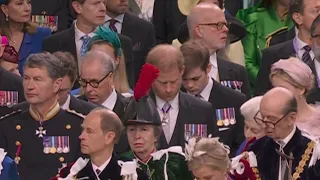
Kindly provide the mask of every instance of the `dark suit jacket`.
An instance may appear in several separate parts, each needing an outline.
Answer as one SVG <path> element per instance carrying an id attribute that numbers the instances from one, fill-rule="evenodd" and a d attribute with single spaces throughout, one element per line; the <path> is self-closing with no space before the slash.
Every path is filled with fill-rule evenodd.
<path id="1" fill-rule="evenodd" d="M 256 155 L 259 173 L 262 180 L 274 180 L 278 179 L 279 169 L 279 154 L 274 149 L 279 149 L 279 145 L 275 141 L 269 137 L 265 136 L 265 137 L 259 139 L 250 147 L 248 151 L 253 151 Z M 297 127 L 297 129 L 290 141 L 287 143 L 283 149 L 284 153 L 288 155 L 292 152 L 294 159 L 292 162 L 292 175 L 296 171 L 296 167 L 298 166 L 302 156 L 307 148 L 307 146 L 310 141 L 309 139 L 301 135 L 301 131 Z M 318 160 L 315 166 L 308 168 L 309 160 L 308 160 L 303 168 L 303 171 L 298 179 L 309 180 L 314 180 L 320 178 L 315 173 L 315 167 L 319 167 L 319 162 Z M 311 152 L 310 157 L 313 156 Z"/>
<path id="2" fill-rule="evenodd" d="M 55 33 L 54 35 L 50 36 L 44 40 L 43 45 L 43 50 L 52 53 L 58 51 L 66 51 L 71 53 L 77 61 L 77 53 L 75 41 L 75 27 L 72 25 L 70 28 L 65 30 L 61 32 Z M 119 34 L 119 38 L 121 43 L 121 46 L 124 52 L 126 64 L 126 70 L 130 86 L 133 86 L 134 82 L 133 81 L 133 67 L 134 65 L 132 57 L 132 42 L 130 42 L 130 38 L 124 36 Z M 75 83 L 73 89 L 75 89 L 79 87 L 79 83 Z"/>
<path id="3" fill-rule="evenodd" d="M 249 100 L 251 97 L 250 89 L 249 84 L 248 75 L 246 70 L 243 66 L 233 63 L 229 61 L 223 60 L 223 59 L 218 57 L 217 60 L 218 67 L 219 79 L 222 84 L 224 84 L 223 81 L 227 82 L 234 81 L 242 82 L 241 88 L 241 92 L 246 95 Z M 238 88 L 232 87 L 230 88 L 235 89 L 237 89 Z M 232 83 L 231 86 L 233 86 Z"/>
<path id="4" fill-rule="evenodd" d="M 64 30 L 68 28 L 72 25 L 72 23 L 75 18 L 71 4 L 71 1 L 67 0 L 52 0 L 48 1 L 38 0 L 33 0 L 31 1 L 32 7 L 32 15 L 43 15 L 44 11 L 46 14 L 44 15 L 51 16 L 58 16 L 58 31 L 60 31 Z"/>
<path id="5" fill-rule="evenodd" d="M 262 58 L 262 62 L 257 78 L 256 88 L 255 95 L 262 95 L 272 88 L 272 85 L 269 79 L 272 64 L 273 64 L 281 59 L 286 59 L 293 56 L 294 56 L 295 58 L 296 54 L 293 44 L 293 40 L 291 40 L 278 44 L 266 49 L 264 49 Z M 307 97 L 307 101 L 310 103 L 314 103 L 316 101 L 320 101 L 320 94 L 317 80 L 315 80 L 315 83 L 314 88 Z M 316 77 L 317 77 L 317 73 L 314 64 L 315 63 L 311 63 L 311 69 L 315 76 Z"/>
<path id="6" fill-rule="evenodd" d="M 178 29 L 181 24 L 186 20 L 186 16 L 183 15 L 180 11 L 178 7 L 177 0 L 155 0 L 153 14 L 153 23 L 155 27 L 156 36 L 157 42 L 158 44 L 162 43 L 166 43 L 171 44 L 172 42 L 177 36 Z"/>
<path id="7" fill-rule="evenodd" d="M 199 99 L 188 94 L 183 92 L 179 92 L 179 112 L 177 118 L 175 128 L 171 139 L 168 145 L 163 133 L 160 137 L 159 145 L 158 149 L 165 149 L 172 146 L 180 146 L 184 147 L 186 142 L 185 139 L 185 125 L 190 124 L 207 124 L 207 135 L 211 134 L 214 138 L 217 134 L 217 126 L 215 122 L 215 113 L 212 109 L 211 104 L 205 101 Z M 150 96 L 154 101 L 156 103 L 155 93 L 151 90 Z"/>
<path id="8" fill-rule="evenodd" d="M 51 30 L 52 29 L 48 28 L 37 27 L 37 30 L 35 34 L 24 33 L 23 41 L 22 42 L 19 52 L 18 52 L 20 57 L 19 62 L 19 71 L 22 76 L 23 74 L 23 66 L 27 59 L 30 54 L 39 53 L 43 51 L 42 46 L 43 40 L 51 34 Z"/>
<path id="9" fill-rule="evenodd" d="M 119 160 L 123 161 L 127 161 L 119 157 L 115 154 L 113 154 L 109 163 L 104 170 L 100 173 L 99 178 L 99 179 L 104 180 L 121 180 L 124 178 L 120 175 L 121 171 L 121 167 L 117 164 Z M 89 180 L 95 180 L 97 179 L 94 171 L 93 170 L 92 163 L 90 160 L 85 167 L 81 170 L 80 170 L 76 176 L 77 179 L 87 177 L 89 177 Z M 149 179 L 147 175 L 141 169 L 137 168 L 137 170 L 138 180 L 147 180 Z M 69 166 L 61 170 L 60 175 L 62 177 L 66 177 L 70 172 L 70 170 L 72 166 Z M 58 178 L 53 178 L 54 180 Z"/>
<path id="10" fill-rule="evenodd" d="M 230 147 L 231 152 L 230 157 L 234 156 L 237 150 L 245 138 L 244 137 L 244 119 L 240 111 L 240 107 L 247 99 L 245 95 L 241 93 L 226 87 L 217 82 L 213 79 L 213 86 L 208 100 L 212 105 L 213 110 L 228 108 L 234 108 L 235 112 L 235 116 L 236 122 L 234 125 L 230 124 L 227 126 L 223 125 L 218 127 L 218 136 L 222 142 Z M 217 124 L 218 118 L 217 111 L 216 113 L 217 120 L 215 121 Z"/>
<path id="11" fill-rule="evenodd" d="M 70 110 L 75 110 L 75 111 L 84 115 L 86 115 L 90 113 L 90 111 L 97 107 L 99 106 L 97 106 L 92 103 L 79 99 L 74 96 L 70 95 L 70 104 L 69 106 Z"/>
<path id="12" fill-rule="evenodd" d="M 294 39 L 295 35 L 296 37 L 295 27 L 294 27 L 289 30 L 285 31 L 281 31 L 281 32 L 273 36 L 271 40 L 270 41 L 270 46 L 271 46 L 284 42 Z"/>
<path id="13" fill-rule="evenodd" d="M 0 67 L 0 91 L 17 91 L 18 93 L 18 102 L 21 102 L 25 101 L 24 93 L 22 83 L 22 78 Z M 12 106 L 11 108 L 7 107 L 0 107 L 0 117 L 12 112 Z"/>
<path id="14" fill-rule="evenodd" d="M 122 24 L 121 34 L 122 34 L 130 38 L 131 38 L 133 47 L 132 50 L 133 50 L 134 66 L 134 84 L 138 79 L 142 65 L 144 64 L 146 60 L 145 59 L 150 49 L 156 44 L 155 33 L 153 25 L 149 22 L 140 18 L 132 13 L 129 12 L 125 13 L 124 18 Z M 129 74 L 128 77 L 130 77 Z"/>

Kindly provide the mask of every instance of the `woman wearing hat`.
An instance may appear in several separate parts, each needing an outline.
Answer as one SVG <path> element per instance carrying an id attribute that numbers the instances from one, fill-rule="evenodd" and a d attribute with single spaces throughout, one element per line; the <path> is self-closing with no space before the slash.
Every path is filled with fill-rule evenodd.
<path id="1" fill-rule="evenodd" d="M 242 39 L 242 43 L 244 48 L 245 56 L 245 62 L 247 69 L 251 86 L 251 90 L 254 90 L 254 86 L 256 82 L 256 78 L 261 64 L 261 54 L 263 49 L 266 48 L 273 35 L 277 34 L 277 33 L 290 28 L 293 27 L 293 24 L 290 16 L 288 16 L 288 12 L 289 0 L 260 0 L 254 7 L 240 10 L 237 14 L 237 18 L 241 20 L 245 25 L 247 31 L 247 35 Z"/>
<path id="2" fill-rule="evenodd" d="M 159 70 L 149 64 L 145 64 L 142 69 L 139 80 L 135 88 L 134 95 L 129 102 L 126 108 L 125 114 L 123 119 L 131 151 L 130 151 L 121 155 L 131 159 L 137 159 L 139 165 L 148 175 L 153 180 L 193 180 L 192 174 L 188 170 L 184 155 L 180 146 L 172 147 L 168 149 L 157 151 L 156 144 L 162 132 L 162 123 L 155 104 L 152 99 L 148 96 L 145 95 L 151 87 L 152 82 L 157 78 Z"/>

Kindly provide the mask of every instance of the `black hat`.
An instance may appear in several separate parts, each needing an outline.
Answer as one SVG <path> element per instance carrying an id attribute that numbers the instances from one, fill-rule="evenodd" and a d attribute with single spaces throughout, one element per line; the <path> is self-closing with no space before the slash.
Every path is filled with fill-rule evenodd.
<path id="1" fill-rule="evenodd" d="M 126 107 L 125 112 L 123 117 L 123 121 L 125 126 L 131 125 L 142 124 L 149 124 L 159 126 L 161 125 L 161 120 L 155 104 L 151 98 L 147 95 L 149 90 L 151 89 L 152 84 L 159 74 L 159 70 L 154 66 L 150 64 L 146 63 L 142 68 L 141 72 L 139 76 L 139 79 L 134 90 L 134 96 L 130 100 Z"/>

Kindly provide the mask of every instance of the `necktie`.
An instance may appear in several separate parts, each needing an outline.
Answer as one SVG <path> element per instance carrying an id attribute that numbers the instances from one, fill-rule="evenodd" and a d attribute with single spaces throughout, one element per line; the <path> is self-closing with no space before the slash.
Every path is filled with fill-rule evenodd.
<path id="1" fill-rule="evenodd" d="M 163 106 L 161 110 L 163 115 L 162 122 L 162 126 L 165 137 L 168 143 L 170 142 L 171 134 L 170 130 L 170 126 L 169 119 L 170 121 L 169 112 L 171 108 L 171 107 L 170 103 L 166 102 Z"/>
<path id="2" fill-rule="evenodd" d="M 118 21 L 114 19 L 110 19 L 109 22 L 109 28 L 115 32 L 117 33 L 118 31 L 115 25 Z"/>
<path id="3" fill-rule="evenodd" d="M 280 162 L 280 172 L 278 173 L 281 173 L 281 180 L 284 180 L 286 178 L 287 180 L 288 176 L 288 171 L 287 160 L 284 158 L 280 156 L 281 161 Z M 283 149 L 285 145 L 286 144 L 282 141 L 279 141 L 280 146 L 279 150 L 284 154 L 285 154 L 283 150 Z"/>
<path id="4" fill-rule="evenodd" d="M 80 57 L 82 57 L 86 54 L 88 45 L 90 38 L 90 36 L 89 35 L 85 35 L 80 38 L 81 39 L 83 43 L 80 50 Z"/>
<path id="5" fill-rule="evenodd" d="M 99 176 L 101 172 L 99 169 L 96 169 L 96 174 Z"/>
<path id="6" fill-rule="evenodd" d="M 310 65 L 310 64 L 312 61 L 312 59 L 310 55 L 311 47 L 307 45 L 302 48 L 305 50 L 305 51 L 302 57 L 302 61 L 308 65 Z"/>

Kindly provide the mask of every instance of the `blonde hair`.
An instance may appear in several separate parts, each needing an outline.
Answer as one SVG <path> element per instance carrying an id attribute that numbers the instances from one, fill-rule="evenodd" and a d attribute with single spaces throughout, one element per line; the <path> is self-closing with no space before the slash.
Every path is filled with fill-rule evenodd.
<path id="1" fill-rule="evenodd" d="M 120 93 L 128 93 L 130 90 L 129 86 L 128 81 L 126 70 L 125 60 L 124 55 L 123 55 L 119 57 L 120 59 L 119 64 L 116 69 L 114 73 L 114 88 Z M 122 51 L 121 54 L 123 54 Z"/>
<path id="2" fill-rule="evenodd" d="M 201 138 L 195 145 L 191 157 L 188 162 L 188 167 L 190 171 L 198 169 L 202 167 L 203 166 L 207 166 L 213 168 L 211 169 L 220 170 L 226 172 L 230 169 L 231 165 L 231 163 L 228 154 L 229 156 L 229 150 L 224 144 L 220 143 L 218 139 L 216 138 Z M 196 155 L 196 154 L 200 152 L 200 155 Z"/>

